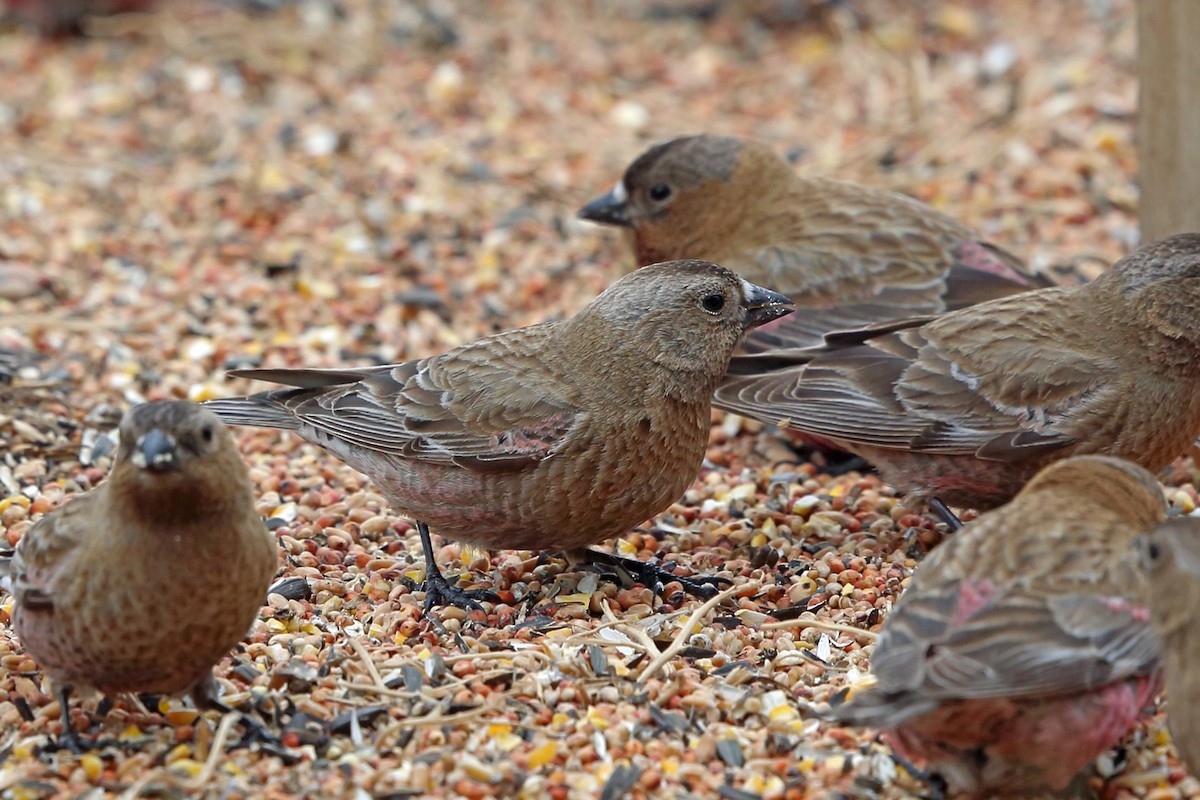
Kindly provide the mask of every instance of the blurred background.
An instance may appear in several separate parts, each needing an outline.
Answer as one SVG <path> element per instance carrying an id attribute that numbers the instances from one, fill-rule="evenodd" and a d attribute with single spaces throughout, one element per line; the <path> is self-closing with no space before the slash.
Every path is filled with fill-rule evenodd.
<path id="1" fill-rule="evenodd" d="M 123 369 L 143 393 L 196 395 L 230 358 L 255 357 L 264 348 L 312 347 L 317 361 L 338 359 L 342 350 L 388 360 L 420 355 L 481 333 L 571 311 L 631 265 L 620 234 L 575 220 L 577 208 L 616 181 L 629 161 L 654 141 L 702 131 L 762 138 L 807 170 L 910 193 L 959 219 L 1043 269 L 1071 263 L 1087 273 L 1125 253 L 1136 241 L 1133 130 L 1135 31 L 1132 3 L 811 1 L 578 3 L 364 0 L 182 2 L 125 0 L 58 3 L 11 0 L 0 46 L 0 346 L 47 344 L 58 351 L 73 334 L 50 320 L 97 326 L 66 349 L 154 345 Z M 63 19 L 67 7 L 125 12 Z M 181 359 L 170 371 L 155 368 L 163 359 Z"/>

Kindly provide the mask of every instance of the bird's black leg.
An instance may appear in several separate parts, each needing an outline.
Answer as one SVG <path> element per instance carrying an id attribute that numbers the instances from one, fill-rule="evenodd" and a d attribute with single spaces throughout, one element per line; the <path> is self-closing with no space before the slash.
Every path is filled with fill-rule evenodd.
<path id="1" fill-rule="evenodd" d="M 579 552 L 587 562 L 599 566 L 614 567 L 636 581 L 650 588 L 657 595 L 661 595 L 666 583 L 677 581 L 682 585 L 685 592 L 708 599 L 716 595 L 722 585 L 732 585 L 732 581 L 726 578 L 713 576 L 686 577 L 677 575 L 655 562 L 644 562 L 634 558 L 625 557 L 590 548 L 584 548 Z"/>
<path id="2" fill-rule="evenodd" d="M 60 704 L 60 715 L 62 727 L 62 731 L 59 744 L 76 755 L 82 754 L 88 750 L 79 735 L 74 729 L 71 723 L 69 707 L 70 686 L 63 685 L 58 688 L 58 696 Z"/>
<path id="3" fill-rule="evenodd" d="M 428 615 L 430 610 L 436 605 L 451 605 L 470 610 L 474 609 L 483 610 L 480 601 L 499 602 L 499 596 L 487 590 L 464 590 L 450 585 L 439 569 L 434 558 L 434 550 L 429 529 L 425 523 L 417 522 L 417 528 L 420 535 L 425 559 L 426 575 L 421 587 L 427 593 L 422 613 Z"/>
<path id="4" fill-rule="evenodd" d="M 959 531 L 963 526 L 961 520 L 947 507 L 945 503 L 938 498 L 935 497 L 929 500 L 928 505 L 930 510 L 936 517 L 947 525 L 951 531 Z"/>
<path id="5" fill-rule="evenodd" d="M 915 778 L 927 784 L 930 790 L 927 800 L 947 800 L 947 784 L 945 778 L 939 773 L 919 768 L 906 759 L 893 752 L 891 756 L 892 760 Z"/>

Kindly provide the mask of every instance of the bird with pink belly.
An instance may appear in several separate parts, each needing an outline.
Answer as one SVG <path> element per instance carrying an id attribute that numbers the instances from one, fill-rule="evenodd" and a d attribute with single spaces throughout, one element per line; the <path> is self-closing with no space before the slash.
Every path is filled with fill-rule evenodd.
<path id="1" fill-rule="evenodd" d="M 621 278 L 571 318 L 495 334 L 418 362 L 352 369 L 262 369 L 230 373 L 295 386 L 206 404 L 228 422 L 289 430 L 322 447 L 374 480 L 395 509 L 416 521 L 426 561 L 426 611 L 437 602 L 473 606 L 490 595 L 449 586 L 434 562 L 430 528 L 449 538 L 491 548 L 578 550 L 613 536 L 669 507 L 697 477 L 709 436 L 712 391 L 745 331 L 791 312 L 789 299 L 747 282 L 726 268 L 703 261 L 678 261 L 651 266 Z M 635 561 L 647 584 L 657 584 L 660 574 Z M 683 579 L 684 587 L 706 594 L 713 587 Z M 667 572 L 662 580 L 681 580 Z"/>
<path id="2" fill-rule="evenodd" d="M 943 777 L 955 791 L 981 798 L 1063 790 L 1092 759 L 1116 744 L 1133 727 L 1161 684 L 1160 642 L 1151 625 L 1144 598 L 1145 583 L 1132 543 L 1165 517 L 1164 492 L 1149 472 L 1128 462 L 1102 456 L 1082 456 L 1054 463 L 1032 480 L 1011 503 L 974 520 L 925 558 L 886 620 L 870 661 L 875 682 L 830 711 L 842 723 L 881 728 L 896 751 Z"/>
<path id="3" fill-rule="evenodd" d="M 831 334 L 820 348 L 781 350 L 735 357 L 713 398 L 719 408 L 831 440 L 875 465 L 884 479 L 916 503 L 932 499 L 983 510 L 1008 501 L 1042 466 L 1070 455 L 1094 453 L 1121 457 L 1156 472 L 1190 449 L 1200 425 L 1200 234 L 1179 234 L 1138 248 L 1088 285 L 1035 290 L 937 316 L 916 318 Z"/>

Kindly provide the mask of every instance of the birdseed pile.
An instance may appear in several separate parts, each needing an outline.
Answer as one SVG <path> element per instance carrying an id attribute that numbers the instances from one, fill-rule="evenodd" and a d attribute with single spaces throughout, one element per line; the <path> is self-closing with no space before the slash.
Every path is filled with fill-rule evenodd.
<path id="1" fill-rule="evenodd" d="M 652 141 L 703 131 L 761 138 L 808 170 L 914 194 L 1048 272 L 1093 276 L 1136 243 L 1134 3 L 919 2 L 751 3 L 298 0 L 291 4 L 163 3 L 155 12 L 89 20 L 89 38 L 54 42 L 14 28 L 0 36 L 0 543 L 11 547 L 38 517 L 101 481 L 112 461 L 114 426 L 128 404 L 161 397 L 203 400 L 263 387 L 223 377 L 229 368 L 387 363 L 429 355 L 488 333 L 572 313 L 631 265 L 627 243 L 617 234 L 573 217 Z M 82 756 L 57 748 L 59 703 L 0 615 L 0 798 L 201 795 L 215 797 L 548 797 L 901 798 L 931 791 L 868 732 L 818 722 L 809 706 L 866 679 L 875 634 L 916 566 L 945 528 L 909 510 L 872 474 L 831 474 L 758 424 L 715 413 L 706 466 L 680 503 L 608 545 L 622 554 L 674 562 L 680 574 L 722 574 L 733 586 L 706 603 L 666 586 L 661 599 L 640 585 L 618 588 L 550 553 L 484 552 L 444 543 L 436 557 L 463 586 L 495 590 L 486 614 L 442 607 L 423 619 L 413 587 L 423 574 L 417 538 L 363 476 L 289 434 L 237 428 L 262 513 L 284 552 L 284 567 L 251 635 L 217 670 L 225 702 L 266 723 L 279 743 L 245 743 L 235 715 L 199 714 L 178 699 L 118 698 Z M 1170 751 L 1161 712 L 1100 760 L 1094 786 L 1104 798 L 1200 796 Z M 1192 461 L 1180 460 L 1166 475 L 1172 507 L 1195 509 Z M 206 610 L 203 596 L 177 611 L 180 626 Z"/>

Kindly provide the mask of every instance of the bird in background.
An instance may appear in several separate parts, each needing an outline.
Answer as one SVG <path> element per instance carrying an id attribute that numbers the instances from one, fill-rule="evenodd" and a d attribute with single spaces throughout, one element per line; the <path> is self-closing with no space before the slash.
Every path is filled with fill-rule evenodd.
<path id="1" fill-rule="evenodd" d="M 827 439 L 875 464 L 884 480 L 919 503 L 934 498 L 952 505 L 986 509 L 1008 501 L 1043 465 L 1071 455 L 1094 453 L 1121 457 L 1156 472 L 1189 449 L 1200 426 L 1200 234 L 1179 234 L 1141 247 L 1087 285 L 1034 290 L 937 316 L 916 318 L 830 334 L 823 347 L 736 356 L 713 398 L 716 407 Z"/>
<path id="2" fill-rule="evenodd" d="M 1052 284 L 1046 277 L 1031 274 L 1017 257 L 985 241 L 958 222 L 911 197 L 825 177 L 798 175 L 789 163 L 765 144 L 733 137 L 702 135 L 678 138 L 652 147 L 632 162 L 614 188 L 578 211 L 581 218 L 630 230 L 637 266 L 677 258 L 700 258 L 721 263 L 754 282 L 791 296 L 799 312 L 762 330 L 742 346 L 749 350 L 819 345 L 825 332 L 893 319 L 938 313 Z"/>
<path id="3" fill-rule="evenodd" d="M 571 318 L 495 334 L 423 360 L 375 367 L 343 369 L 259 369 L 229 373 L 291 386 L 240 398 L 209 401 L 208 406 L 230 423 L 291 430 L 373 479 L 396 510 L 416 521 L 425 554 L 426 612 L 436 603 L 475 606 L 490 593 L 451 587 L 435 565 L 430 532 L 486 548 L 578 550 L 616 535 L 660 512 L 679 499 L 698 474 L 708 439 L 712 393 L 744 331 L 791 312 L 788 298 L 747 282 L 728 269 L 704 261 L 687 260 L 654 265 L 621 278 Z M 685 587 L 702 593 L 713 586 L 684 580 Z"/>
<path id="4" fill-rule="evenodd" d="M 932 552 L 920 565 L 883 626 L 870 661 L 875 685 L 859 690 L 829 714 L 846 724 L 882 728 L 893 749 L 941 776 L 956 791 L 981 798 L 1063 790 L 1088 763 L 1122 739 L 1152 701 L 1161 683 L 1160 641 L 1151 627 L 1144 599 L 1145 582 L 1132 543 L 1164 518 L 1166 506 L 1162 489 L 1150 473 L 1134 464 L 1105 456 L 1081 456 L 1054 463 L 1037 475 L 1008 505 L 980 516 Z"/>
<path id="5" fill-rule="evenodd" d="M 1171 518 L 1137 543 L 1144 574 L 1145 597 L 1151 613 L 1150 619 L 1162 642 L 1167 704 L 1167 723 L 1177 752 L 1191 774 L 1200 778 L 1200 676 L 1196 666 L 1200 658 L 1200 517 Z"/>
<path id="6" fill-rule="evenodd" d="M 278 546 L 256 512 L 249 475 L 226 427 L 214 413 L 188 401 L 169 401 L 135 405 L 122 419 L 114 465 L 105 482 L 38 520 L 21 538 L 10 561 L 3 565 L 5 586 L 14 596 L 13 628 L 24 646 L 59 691 L 65 737 L 79 747 L 67 712 L 70 688 L 105 693 L 191 693 L 199 708 L 217 704 L 212 669 L 247 634 L 259 613 L 279 561 Z"/>
<path id="7" fill-rule="evenodd" d="M 155 4 L 154 0 L 4 0 L 3 8 L 6 13 L 24 24 L 30 25 L 44 36 L 59 36 L 78 35 L 84 32 L 84 19 L 94 16 L 108 16 L 125 13 L 150 11 Z"/>

